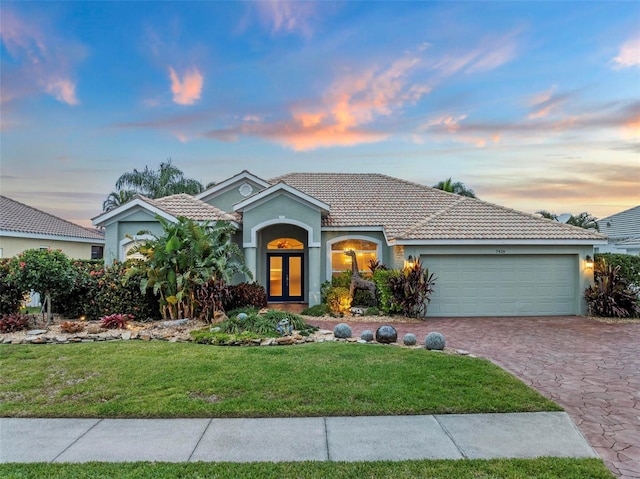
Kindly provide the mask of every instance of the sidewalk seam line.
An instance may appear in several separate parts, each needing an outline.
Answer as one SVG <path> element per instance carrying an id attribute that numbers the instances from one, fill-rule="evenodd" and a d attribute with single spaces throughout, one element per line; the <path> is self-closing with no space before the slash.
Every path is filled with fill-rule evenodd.
<path id="1" fill-rule="evenodd" d="M 324 423 L 325 439 L 325 445 L 327 453 L 327 461 L 331 461 L 330 450 L 329 445 L 328 432 L 327 419 L 325 416 L 323 419 Z"/>
<path id="2" fill-rule="evenodd" d="M 88 429 L 65 448 L 57 455 L 49 462 L 54 464 L 56 460 L 74 445 L 94 428 L 104 420 L 104 418 L 101 418 L 96 422 Z"/>
<path id="3" fill-rule="evenodd" d="M 207 423 L 207 424 L 199 438 L 193 449 L 190 454 L 188 460 L 187 458 L 187 462 L 191 462 L 192 457 L 200 443 L 210 426 L 213 419 L 211 418 L 210 418 Z"/>
<path id="4" fill-rule="evenodd" d="M 436 421 L 440 426 L 446 435 L 447 435 L 458 450 L 460 452 L 464 459 L 469 459 L 468 455 L 464 450 L 455 440 L 444 424 L 439 420 L 437 415 L 433 415 L 433 416 Z"/>

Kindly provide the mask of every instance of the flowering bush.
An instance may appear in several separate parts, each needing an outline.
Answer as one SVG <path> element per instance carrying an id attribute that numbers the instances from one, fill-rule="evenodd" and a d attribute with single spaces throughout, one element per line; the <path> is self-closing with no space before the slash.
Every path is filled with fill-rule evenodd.
<path id="1" fill-rule="evenodd" d="M 74 286 L 76 272 L 72 267 L 70 259 L 60 250 L 29 249 L 11 259 L 9 268 L 11 280 L 24 291 L 33 290 L 39 293 L 47 305 L 48 323 L 53 319 L 52 303 L 52 296 L 58 293 L 70 290 Z"/>
<path id="2" fill-rule="evenodd" d="M 100 318 L 101 321 L 100 326 L 104 328 L 111 329 L 124 329 L 127 327 L 129 320 L 134 319 L 134 316 L 130 314 L 112 314 Z"/>

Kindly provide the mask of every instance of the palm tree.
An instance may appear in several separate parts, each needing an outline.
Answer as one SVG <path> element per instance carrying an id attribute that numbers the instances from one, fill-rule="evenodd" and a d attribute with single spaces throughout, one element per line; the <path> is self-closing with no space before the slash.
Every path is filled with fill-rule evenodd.
<path id="1" fill-rule="evenodd" d="M 599 226 L 596 218 L 587 212 L 583 212 L 577 215 L 571 214 L 564 224 L 580 227 L 586 229 L 594 229 L 599 232 Z M 535 213 L 540 215 L 544 218 L 559 221 L 559 215 L 549 212 L 546 210 L 540 210 Z"/>
<path id="2" fill-rule="evenodd" d="M 546 210 L 540 210 L 535 213 L 540 215 L 544 218 L 553 220 L 558 221 L 558 215 L 554 213 L 552 213 Z"/>
<path id="3" fill-rule="evenodd" d="M 107 198 L 103 203 L 103 211 L 107 212 L 124 204 L 133 198 L 136 194 L 136 192 L 132 190 L 120 190 L 111 192 Z"/>
<path id="4" fill-rule="evenodd" d="M 232 239 L 232 235 L 235 231 L 231 223 L 220 221 L 215 223 L 205 222 L 201 224 L 180 216 L 177 223 L 172 223 L 158 216 L 159 222 L 163 229 L 163 234 L 136 246 L 131 252 L 142 254 L 145 260 L 132 268 L 129 274 L 134 274 L 138 271 L 143 271 L 146 277 L 141 281 L 141 291 L 151 289 L 159 298 L 162 315 L 165 319 L 194 318 L 197 312 L 196 292 L 200 286 L 212 281 L 224 284 L 230 282 L 234 274 L 241 272 L 251 278 L 251 273 L 243 263 L 240 247 Z M 138 234 L 149 234 L 149 231 L 143 231 Z"/>
<path id="5" fill-rule="evenodd" d="M 141 171 L 135 169 L 120 176 L 116 183 L 116 188 L 119 190 L 126 188 L 131 188 L 139 194 L 152 198 L 158 198 L 174 194 L 183 193 L 194 195 L 203 191 L 203 186 L 199 181 L 190 178 L 186 178 L 183 172 L 173 164 L 170 157 L 167 161 L 160 164 L 159 170 L 152 170 L 147 166 Z"/>
<path id="6" fill-rule="evenodd" d="M 577 215 L 572 215 L 567 222 L 567 224 L 580 227 L 586 229 L 594 229 L 599 232 L 599 226 L 596 218 L 587 212 L 583 212 Z"/>
<path id="7" fill-rule="evenodd" d="M 476 198 L 476 196 L 473 190 L 467 187 L 461 182 L 453 182 L 451 177 L 434 185 L 434 188 L 467 197 Z"/>

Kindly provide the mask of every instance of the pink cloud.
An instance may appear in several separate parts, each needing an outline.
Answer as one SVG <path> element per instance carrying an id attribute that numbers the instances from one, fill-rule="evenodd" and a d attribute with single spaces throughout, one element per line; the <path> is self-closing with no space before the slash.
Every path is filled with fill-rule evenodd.
<path id="1" fill-rule="evenodd" d="M 306 1 L 291 1 L 269 0 L 265 0 L 253 3 L 257 10 L 261 22 L 270 27 L 272 35 L 280 32 L 291 33 L 297 32 L 307 37 L 312 36 L 311 20 L 317 15 L 315 2 Z"/>
<path id="2" fill-rule="evenodd" d="M 79 104 L 75 91 L 75 83 L 67 79 L 55 79 L 50 81 L 46 86 L 46 92 L 54 96 L 58 101 L 66 103 L 70 105 L 75 105 Z"/>
<path id="3" fill-rule="evenodd" d="M 171 81 L 171 90 L 173 94 L 173 101 L 178 104 L 183 105 L 191 105 L 200 99 L 204 78 L 197 68 L 190 69 L 185 72 L 181 81 L 174 69 L 170 66 L 169 70 L 169 74 Z"/>
<path id="4" fill-rule="evenodd" d="M 52 33 L 47 20 L 34 16 L 24 20 L 9 8 L 4 8 L 1 22 L 0 37 L 8 53 L 15 62 L 12 73 L 8 78 L 5 74 L 2 97 L 3 102 L 16 98 L 42 93 L 49 94 L 61 102 L 70 105 L 79 105 L 75 90 L 75 83 L 72 79 L 75 64 L 85 57 L 85 48 L 81 45 Z"/>
<path id="5" fill-rule="evenodd" d="M 618 55 L 612 59 L 613 67 L 615 69 L 621 69 L 636 66 L 640 66 L 640 36 L 638 37 L 632 38 L 621 45 Z"/>

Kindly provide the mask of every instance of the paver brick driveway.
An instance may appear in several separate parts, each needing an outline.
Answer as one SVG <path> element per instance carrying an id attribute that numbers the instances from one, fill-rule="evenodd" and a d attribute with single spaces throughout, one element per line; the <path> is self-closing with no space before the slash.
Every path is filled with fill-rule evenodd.
<path id="1" fill-rule="evenodd" d="M 408 332 L 416 334 L 420 342 L 428 332 L 439 331 L 445 335 L 448 347 L 467 350 L 473 354 L 487 358 L 515 375 L 547 397 L 562 405 L 578 426 L 591 445 L 615 474 L 625 479 L 640 478 L 640 322 L 629 324 L 606 324 L 580 317 L 542 317 L 538 318 L 429 318 L 421 324 L 395 323 L 399 340 Z M 366 328 L 375 332 L 377 324 L 347 320 L 357 336 Z M 336 322 L 309 321 L 330 330 Z"/>

